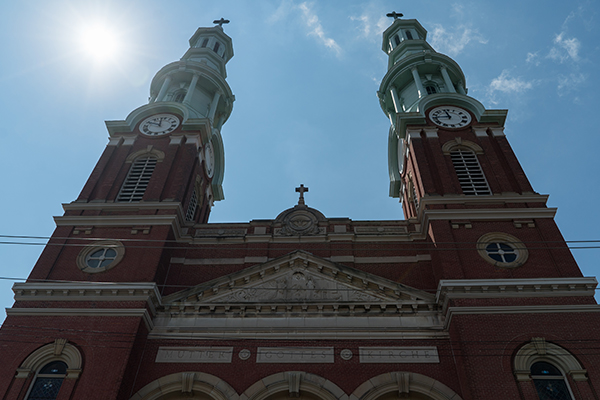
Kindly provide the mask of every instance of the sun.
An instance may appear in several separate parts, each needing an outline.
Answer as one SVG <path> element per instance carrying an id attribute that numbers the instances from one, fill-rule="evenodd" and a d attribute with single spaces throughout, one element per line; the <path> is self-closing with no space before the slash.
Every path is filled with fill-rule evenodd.
<path id="1" fill-rule="evenodd" d="M 120 42 L 119 37 L 115 29 L 106 24 L 97 22 L 83 27 L 81 28 L 81 32 L 79 40 L 84 53 L 95 61 L 101 63 L 112 60 L 117 56 L 120 50 Z"/>

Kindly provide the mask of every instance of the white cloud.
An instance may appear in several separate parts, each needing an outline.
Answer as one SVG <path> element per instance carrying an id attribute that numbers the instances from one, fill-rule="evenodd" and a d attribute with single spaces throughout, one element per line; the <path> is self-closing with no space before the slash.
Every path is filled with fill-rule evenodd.
<path id="1" fill-rule="evenodd" d="M 483 44 L 489 42 L 477 31 L 463 25 L 460 26 L 453 32 L 448 31 L 439 24 L 434 26 L 434 30 L 430 33 L 429 40 L 430 44 L 438 51 L 446 54 L 450 56 L 455 56 L 462 52 L 466 45 L 473 41 Z"/>
<path id="2" fill-rule="evenodd" d="M 566 76 L 562 75 L 558 77 L 558 88 L 557 86 L 559 97 L 571 91 L 583 83 L 587 81 L 587 75 L 580 73 L 572 73 Z"/>
<path id="3" fill-rule="evenodd" d="M 349 18 L 353 21 L 359 21 L 359 31 L 361 32 L 360 36 L 365 38 L 372 39 L 378 39 L 381 37 L 381 33 L 390 25 L 389 19 L 384 16 L 379 17 L 375 22 L 374 18 L 366 13 L 364 13 L 358 17 L 352 16 Z"/>
<path id="4" fill-rule="evenodd" d="M 525 81 L 520 78 L 512 77 L 509 76 L 509 70 L 503 70 L 499 77 L 493 79 L 488 88 L 488 91 L 492 94 L 497 91 L 505 93 L 520 93 L 530 89 L 533 87 L 533 83 Z"/>
<path id="5" fill-rule="evenodd" d="M 464 16 L 464 6 L 463 4 L 455 3 L 451 6 L 454 14 L 460 17 Z"/>
<path id="6" fill-rule="evenodd" d="M 533 53 L 529 52 L 527 55 L 526 59 L 526 63 L 536 65 L 534 66 L 538 66 L 540 65 L 539 56 L 538 52 Z"/>
<path id="7" fill-rule="evenodd" d="M 321 23 L 316 13 L 312 10 L 310 5 L 306 2 L 299 4 L 298 8 L 302 11 L 305 22 L 308 28 L 310 29 L 309 34 L 316 36 L 325 46 L 331 49 L 335 52 L 337 56 L 340 56 L 342 51 L 341 47 L 337 44 L 335 40 L 329 37 L 327 37 L 325 33 Z"/>
<path id="8" fill-rule="evenodd" d="M 551 49 L 547 57 L 556 61 L 563 62 L 571 59 L 575 62 L 579 60 L 579 52 L 581 45 L 580 41 L 576 37 L 571 38 L 567 38 L 564 31 L 554 37 L 554 45 Z"/>
<path id="9" fill-rule="evenodd" d="M 268 21 L 268 22 L 273 23 L 281 20 L 287 17 L 292 11 L 294 6 L 291 0 L 283 0 L 273 14 L 269 16 Z"/>

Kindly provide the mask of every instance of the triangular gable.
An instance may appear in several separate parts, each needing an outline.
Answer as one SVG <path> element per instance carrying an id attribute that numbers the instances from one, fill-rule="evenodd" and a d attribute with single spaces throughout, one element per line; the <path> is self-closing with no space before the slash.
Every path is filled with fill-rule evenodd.
<path id="1" fill-rule="evenodd" d="M 298 250 L 279 258 L 210 281 L 178 293 L 172 294 L 163 298 L 163 304 L 185 303 L 187 305 L 195 304 L 214 305 L 293 304 L 346 304 L 350 303 L 371 304 L 434 304 L 436 296 L 350 267 L 344 266 L 316 256 L 302 250 Z"/>

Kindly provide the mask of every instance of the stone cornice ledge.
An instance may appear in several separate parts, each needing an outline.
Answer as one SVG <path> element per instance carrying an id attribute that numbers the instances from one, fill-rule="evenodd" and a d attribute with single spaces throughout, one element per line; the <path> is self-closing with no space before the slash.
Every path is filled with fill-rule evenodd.
<path id="1" fill-rule="evenodd" d="M 554 218 L 557 208 L 503 208 L 481 209 L 456 209 L 426 210 L 423 208 L 420 216 L 424 222 L 423 225 L 426 226 L 429 220 L 443 220 L 454 219 L 477 220 L 504 219 L 539 218 Z"/>
<path id="2" fill-rule="evenodd" d="M 528 203 L 546 203 L 550 195 L 544 195 L 533 193 L 524 194 L 510 193 L 504 193 L 502 194 L 483 196 L 449 195 L 437 196 L 425 196 L 420 201 L 420 205 L 423 206 L 431 204 L 474 204 L 478 205 L 485 204 Z"/>
<path id="3" fill-rule="evenodd" d="M 63 203 L 62 206 L 64 211 L 79 210 L 101 210 L 106 209 L 112 211 L 116 209 L 122 210 L 141 209 L 170 209 L 179 210 L 182 215 L 184 213 L 180 202 L 138 202 L 132 203 L 118 202 L 114 203 L 102 202 L 81 202 L 75 201 L 70 203 Z"/>
<path id="4" fill-rule="evenodd" d="M 172 226 L 174 230 L 179 233 L 181 230 L 180 222 L 178 216 L 174 215 L 124 215 L 108 216 L 103 215 L 99 216 L 63 216 L 53 217 L 57 226 L 121 226 L 144 225 L 153 225 Z"/>
<path id="5" fill-rule="evenodd" d="M 458 280 L 440 280 L 436 294 L 436 300 L 445 312 L 450 300 L 461 298 L 465 299 L 500 298 L 549 297 L 594 296 L 598 281 L 593 277 L 577 277 L 575 278 L 541 278 L 519 279 L 480 279 Z"/>
<path id="6" fill-rule="evenodd" d="M 15 301 L 133 301 L 146 301 L 152 313 L 156 314 L 156 308 L 162 306 L 161 296 L 155 283 L 98 283 L 80 282 L 58 283 L 26 283 L 15 283 L 12 289 L 15 294 Z"/>
<path id="7" fill-rule="evenodd" d="M 147 328 L 150 332 L 154 328 L 154 324 L 150 315 L 146 309 L 101 309 L 79 308 L 10 308 L 6 310 L 7 316 L 77 316 L 86 317 L 111 316 L 124 317 L 142 317 Z"/>
<path id="8" fill-rule="evenodd" d="M 593 312 L 600 312 L 600 305 L 596 304 L 584 304 L 582 305 L 536 305 L 514 306 L 465 307 L 448 307 L 445 314 L 445 330 L 449 329 L 451 321 L 454 315 L 482 315 L 505 314 L 535 314 L 542 313 L 546 314 L 553 313 L 570 313 Z"/>

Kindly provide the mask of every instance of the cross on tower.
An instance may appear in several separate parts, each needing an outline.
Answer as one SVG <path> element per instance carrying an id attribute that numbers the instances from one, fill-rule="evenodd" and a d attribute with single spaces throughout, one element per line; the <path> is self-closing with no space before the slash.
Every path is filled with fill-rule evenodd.
<path id="1" fill-rule="evenodd" d="M 388 17 L 393 17 L 394 19 L 395 20 L 401 17 L 403 17 L 403 14 L 401 13 L 397 13 L 394 11 L 385 15 Z"/>
<path id="2" fill-rule="evenodd" d="M 223 24 L 228 24 L 230 21 L 223 18 L 219 19 L 221 20 L 214 20 L 213 23 L 219 25 L 221 28 Z"/>
<path id="3" fill-rule="evenodd" d="M 299 205 L 305 205 L 304 197 L 304 193 L 309 191 L 309 188 L 303 186 L 305 185 L 301 184 L 300 187 L 295 188 L 295 191 L 300 193 L 298 204 Z"/>

